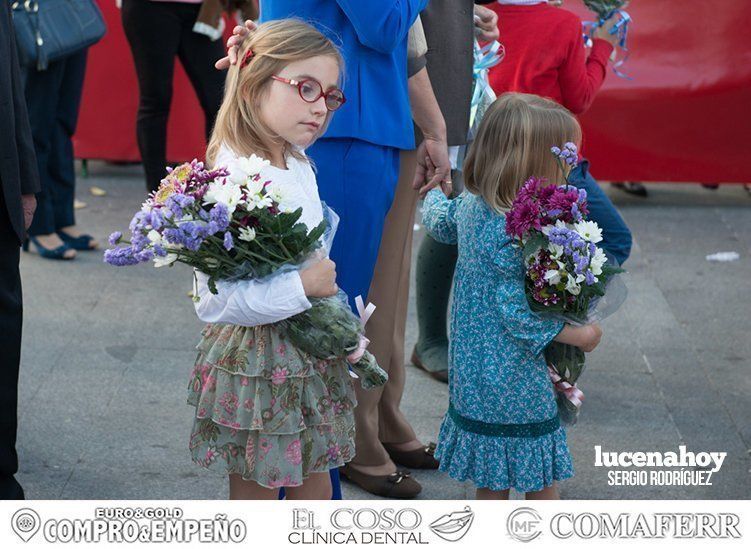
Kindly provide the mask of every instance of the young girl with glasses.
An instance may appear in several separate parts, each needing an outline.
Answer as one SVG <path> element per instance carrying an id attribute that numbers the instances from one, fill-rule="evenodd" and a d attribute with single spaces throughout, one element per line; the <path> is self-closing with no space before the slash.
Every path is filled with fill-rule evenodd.
<path id="1" fill-rule="evenodd" d="M 190 383 L 188 403 L 197 408 L 190 443 L 192 458 L 199 465 L 229 473 L 229 499 L 275 499 L 283 486 L 288 499 L 331 499 L 330 471 L 351 460 L 354 455 L 354 390 L 346 362 L 318 360 L 301 351 L 284 339 L 274 323 L 311 308 L 309 297 L 328 297 L 337 293 L 335 264 L 327 258 L 308 268 L 280 275 L 267 282 L 248 280 L 217 282 L 218 295 L 209 292 L 205 275 L 198 273 L 198 300 L 195 305 L 199 318 L 207 323 Z M 270 161 L 261 171 L 262 181 L 269 181 L 281 191 L 281 208 L 303 209 L 301 220 L 311 230 L 325 218 L 312 167 L 303 150 L 324 132 L 333 112 L 346 101 L 339 85 L 344 62 L 335 46 L 314 28 L 298 20 L 281 20 L 260 25 L 243 44 L 240 54 L 241 62 L 229 68 L 224 97 L 208 147 L 207 162 L 214 166 L 226 166 L 232 174 L 242 171 L 243 159 L 254 154 Z"/>

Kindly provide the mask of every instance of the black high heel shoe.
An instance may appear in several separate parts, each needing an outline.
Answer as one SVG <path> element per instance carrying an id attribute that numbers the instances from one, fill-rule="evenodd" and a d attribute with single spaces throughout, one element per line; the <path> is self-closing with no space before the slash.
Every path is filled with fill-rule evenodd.
<path id="1" fill-rule="evenodd" d="M 59 246 L 53 249 L 46 248 L 33 236 L 29 236 L 27 240 L 24 241 L 22 247 L 25 252 L 29 252 L 29 242 L 33 243 L 37 252 L 41 257 L 49 259 L 62 260 L 71 260 L 75 259 L 75 255 L 69 257 L 64 254 L 72 248 L 65 242 Z"/>

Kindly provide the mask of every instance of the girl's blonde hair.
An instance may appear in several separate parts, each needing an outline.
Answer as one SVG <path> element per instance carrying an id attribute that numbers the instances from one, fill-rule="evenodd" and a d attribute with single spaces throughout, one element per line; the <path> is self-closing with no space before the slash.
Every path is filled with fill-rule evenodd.
<path id="1" fill-rule="evenodd" d="M 213 165 L 222 142 L 238 154 L 254 153 L 267 158 L 272 155 L 267 143 L 278 138 L 262 121 L 260 115 L 260 103 L 271 81 L 271 76 L 277 74 L 290 63 L 318 56 L 330 56 L 336 60 L 342 75 L 344 67 L 344 61 L 339 51 L 332 42 L 312 26 L 298 19 L 283 19 L 262 24 L 247 37 L 239 49 L 237 64 L 229 68 L 226 80 L 223 100 L 210 138 L 206 156 L 208 165 Z M 324 134 L 332 113 L 328 112 L 326 119 L 318 135 Z M 301 160 L 303 156 L 291 146 L 288 152 Z M 243 67 L 243 60 L 250 49 L 253 54 Z"/>
<path id="2" fill-rule="evenodd" d="M 534 95 L 519 93 L 504 93 L 487 110 L 464 162 L 464 175 L 465 187 L 469 192 L 481 196 L 492 209 L 499 213 L 509 208 L 524 182 L 533 176 L 555 181 L 561 176 L 556 159 L 550 150 L 552 146 L 560 147 L 566 142 L 573 142 L 578 145 L 581 141 L 581 129 L 577 120 L 566 108 L 551 100 Z"/>

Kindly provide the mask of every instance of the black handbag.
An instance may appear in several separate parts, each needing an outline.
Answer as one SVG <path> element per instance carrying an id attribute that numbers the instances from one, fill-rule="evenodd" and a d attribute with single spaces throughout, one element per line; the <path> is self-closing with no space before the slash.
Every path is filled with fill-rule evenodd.
<path id="1" fill-rule="evenodd" d="M 93 0 L 12 0 L 11 5 L 20 62 L 21 66 L 36 66 L 36 70 L 45 70 L 49 63 L 74 53 L 99 41 L 106 32 L 106 27 L 102 14 Z"/>

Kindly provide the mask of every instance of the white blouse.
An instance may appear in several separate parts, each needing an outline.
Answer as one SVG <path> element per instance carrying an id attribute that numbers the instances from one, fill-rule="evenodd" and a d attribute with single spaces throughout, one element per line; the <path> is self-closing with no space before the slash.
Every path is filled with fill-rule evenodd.
<path id="1" fill-rule="evenodd" d="M 226 281 L 217 281 L 218 295 L 212 294 L 207 287 L 208 276 L 196 270 L 198 301 L 194 303 L 197 316 L 205 323 L 225 323 L 243 326 L 254 326 L 274 323 L 308 310 L 312 306 L 305 294 L 299 271 L 287 272 L 262 282 L 254 280 Z M 323 210 L 318 193 L 315 175 L 309 162 L 299 160 L 288 154 L 286 158 L 287 170 L 266 165 L 260 172 L 262 179 L 272 181 L 282 193 L 281 206 L 292 210 L 302 207 L 303 211 L 300 221 L 311 230 L 323 221 Z M 223 144 L 213 165 L 227 167 L 231 174 L 238 169 L 238 156 Z"/>

